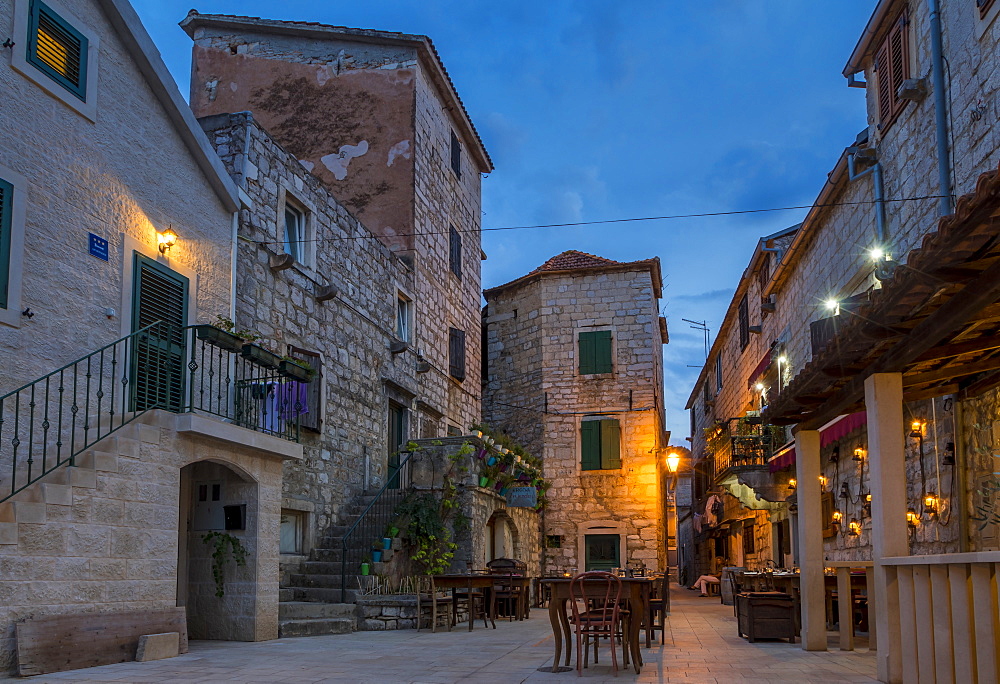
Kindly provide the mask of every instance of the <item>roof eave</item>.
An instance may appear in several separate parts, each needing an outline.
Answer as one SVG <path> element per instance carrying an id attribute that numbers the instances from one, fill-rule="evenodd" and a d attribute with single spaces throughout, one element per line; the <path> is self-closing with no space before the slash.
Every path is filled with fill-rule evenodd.
<path id="1" fill-rule="evenodd" d="M 125 0 L 99 0 L 100 5 L 168 117 L 211 187 L 227 211 L 236 212 L 239 208 L 239 193 L 237 187 L 212 147 L 190 108 L 184 100 L 152 40 L 132 6 Z"/>
<path id="2" fill-rule="evenodd" d="M 327 39 L 332 35 L 343 36 L 358 42 L 377 44 L 416 47 L 422 63 L 428 71 L 434 85 L 451 101 L 446 109 L 454 117 L 465 138 L 475 143 L 469 148 L 482 174 L 495 170 L 492 161 L 432 41 L 426 36 L 420 35 L 319 25 L 305 25 L 278 20 L 247 18 L 229 15 L 201 14 L 193 10 L 178 24 L 193 40 L 195 29 L 208 26 L 236 30 L 257 30 L 281 35 L 300 36 Z"/>
<path id="3" fill-rule="evenodd" d="M 543 276 L 560 276 L 598 272 L 609 272 L 635 270 L 646 270 L 650 271 L 654 294 L 658 300 L 662 297 L 662 282 L 659 257 L 654 257 L 649 259 L 631 262 L 613 263 L 603 265 L 569 269 L 534 271 L 507 283 L 484 290 L 483 294 L 486 298 L 502 291 L 522 286 L 539 279 Z"/>
<path id="4" fill-rule="evenodd" d="M 902 0 L 880 0 L 875 8 L 864 29 L 842 72 L 845 78 L 864 70 L 864 63 L 870 48 L 876 37 L 880 33 L 880 29 L 891 9 Z"/>

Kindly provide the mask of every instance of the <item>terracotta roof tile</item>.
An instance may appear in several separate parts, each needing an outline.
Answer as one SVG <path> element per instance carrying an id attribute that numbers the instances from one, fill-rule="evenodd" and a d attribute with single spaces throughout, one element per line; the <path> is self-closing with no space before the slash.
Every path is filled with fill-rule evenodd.
<path id="1" fill-rule="evenodd" d="M 533 271 L 530 273 L 535 273 L 543 271 L 555 271 L 594 268 L 602 267 L 607 265 L 621 263 L 609 259 L 574 250 L 569 250 L 551 258 Z"/>

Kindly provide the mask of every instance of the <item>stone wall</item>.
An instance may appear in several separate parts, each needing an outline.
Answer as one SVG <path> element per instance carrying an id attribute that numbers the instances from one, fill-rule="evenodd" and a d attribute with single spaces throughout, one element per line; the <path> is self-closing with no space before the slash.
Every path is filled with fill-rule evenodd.
<path id="1" fill-rule="evenodd" d="M 4 132 L 0 153 L 0 178 L 11 181 L 11 172 L 25 179 L 24 258 L 14 264 L 13 272 L 21 272 L 22 297 L 18 311 L 0 311 L 0 394 L 39 377 L 132 331 L 129 305 L 133 286 L 128 278 L 135 249 L 192 277 L 191 319 L 229 312 L 232 218 L 213 189 L 98 2 L 83 0 L 69 4 L 77 22 L 100 39 L 99 61 L 88 77 L 97 80 L 97 115 L 92 122 L 7 65 L 10 51 L 6 51 L 0 75 L 0 126 Z M 156 232 L 172 227 L 180 238 L 166 258 L 158 254 Z M 108 262 L 88 255 L 88 232 L 109 240 Z M 14 0 L 0 0 L 0 22 L 9 30 L 14 23 Z M 10 35 L 21 51 L 27 38 Z M 19 11 L 26 12 L 28 3 L 18 2 Z M 30 318 L 20 312 L 30 308 Z"/>
<path id="2" fill-rule="evenodd" d="M 14 622 L 29 616 L 118 611 L 189 606 L 191 637 L 249 640 L 276 639 L 278 622 L 278 534 L 282 458 L 301 458 L 299 445 L 197 416 L 153 411 L 102 441 L 78 460 L 78 467 L 59 469 L 0 507 L 0 672 L 10 671 L 15 663 Z M 216 470 L 214 476 L 240 484 L 227 495 L 247 504 L 246 530 L 232 532 L 248 550 L 247 568 L 238 569 L 231 563 L 226 566 L 225 597 L 216 599 L 200 533 L 187 531 L 193 517 L 194 493 L 184 475 L 191 464 Z"/>
<path id="3" fill-rule="evenodd" d="M 546 548 L 545 574 L 583 568 L 583 536 L 605 532 L 621 536 L 621 562 L 643 561 L 651 569 L 663 568 L 665 562 L 663 496 L 658 484 L 656 458 L 663 439 L 661 338 L 658 323 L 658 283 L 652 283 L 652 268 L 643 262 L 588 271 L 545 274 L 487 292 L 486 328 L 489 371 L 483 420 L 543 457 L 545 477 L 553 483 L 544 514 L 544 535 L 560 538 L 559 548 Z M 621 470 L 582 471 L 580 461 L 580 423 L 586 414 L 618 418 L 621 428 Z M 580 330 L 612 329 L 614 373 L 585 377 L 578 374 L 577 337 Z"/>

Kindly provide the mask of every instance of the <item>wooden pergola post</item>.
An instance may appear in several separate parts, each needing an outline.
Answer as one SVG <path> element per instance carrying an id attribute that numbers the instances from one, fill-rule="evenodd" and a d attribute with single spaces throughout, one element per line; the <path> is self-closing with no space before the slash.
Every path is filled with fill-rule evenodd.
<path id="1" fill-rule="evenodd" d="M 882 559 L 909 555 L 908 539 L 903 408 L 903 382 L 901 373 L 877 373 L 866 378 L 864 385 L 868 424 L 870 490 L 872 494 L 872 542 L 874 569 L 874 593 L 876 609 L 874 618 L 879 641 L 877 656 L 877 672 L 880 682 L 903 682 L 902 639 L 899 620 L 889 618 L 900 614 L 899 590 L 895 567 L 882 565 Z"/>
<path id="2" fill-rule="evenodd" d="M 820 467 L 820 434 L 818 430 L 800 430 L 795 433 L 798 520 L 799 565 L 800 569 L 801 630 L 802 648 L 810 651 L 827 650 L 824 563 L 823 548 L 822 491 L 819 483 Z"/>

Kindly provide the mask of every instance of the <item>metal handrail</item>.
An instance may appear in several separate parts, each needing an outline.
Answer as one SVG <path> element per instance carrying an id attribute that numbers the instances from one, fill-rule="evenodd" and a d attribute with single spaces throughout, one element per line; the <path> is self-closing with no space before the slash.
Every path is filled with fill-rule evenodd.
<path id="1" fill-rule="evenodd" d="M 405 456 L 396 467 L 396 472 L 388 477 L 371 502 L 345 532 L 341 542 L 341 602 L 346 604 L 347 580 L 347 567 L 350 562 L 357 564 L 361 562 L 360 556 L 364 553 L 364 547 L 348 548 L 348 541 L 357 530 L 361 528 L 360 537 L 368 539 L 368 544 L 382 538 L 380 531 L 377 536 L 372 536 L 373 530 L 381 527 L 383 531 L 392 520 L 399 505 L 413 487 L 410 478 L 410 461 L 415 452 L 404 452 Z M 349 559 L 349 552 L 355 552 Z M 394 496 L 389 496 L 390 491 Z"/>
<path id="2" fill-rule="evenodd" d="M 226 349 L 200 338 L 198 331 L 207 326 L 177 327 L 158 321 L 0 396 L 0 473 L 10 468 L 9 488 L 0 477 L 0 504 L 63 465 L 73 466 L 79 455 L 152 409 L 161 409 L 173 412 L 200 412 L 215 415 L 241 426 L 298 441 L 303 391 L 273 368 L 268 368 L 238 352 L 235 346 Z M 259 398 L 262 386 L 273 392 L 271 397 Z"/>

